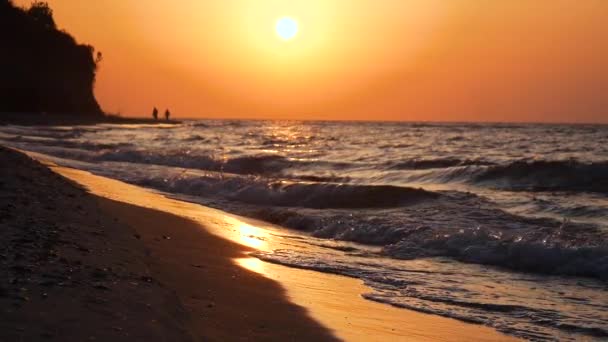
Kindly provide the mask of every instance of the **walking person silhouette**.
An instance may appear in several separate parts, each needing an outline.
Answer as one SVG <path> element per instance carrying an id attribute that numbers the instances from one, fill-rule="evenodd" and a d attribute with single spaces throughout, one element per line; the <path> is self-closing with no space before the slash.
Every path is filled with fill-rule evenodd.
<path id="1" fill-rule="evenodd" d="M 169 122 L 171 114 L 168 108 L 165 112 L 165 116 L 167 122 L 168 120 Z"/>
<path id="2" fill-rule="evenodd" d="M 154 120 L 158 120 L 158 110 L 155 106 L 153 109 L 152 115 L 154 119 Z"/>

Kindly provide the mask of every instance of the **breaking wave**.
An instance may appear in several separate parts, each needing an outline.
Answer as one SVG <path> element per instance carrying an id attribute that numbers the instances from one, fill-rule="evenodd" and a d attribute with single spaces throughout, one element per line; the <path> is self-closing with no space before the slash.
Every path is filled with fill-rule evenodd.
<path id="1" fill-rule="evenodd" d="M 256 252 L 252 255 L 265 261 L 292 267 L 312 270 L 362 279 L 372 292 L 361 295 L 366 299 L 416 311 L 452 318 L 471 323 L 487 325 L 505 333 L 533 341 L 576 341 L 585 338 L 608 338 L 608 330 L 604 325 L 605 314 L 589 315 L 594 310 L 607 308 L 598 303 L 599 308 L 593 308 L 593 298 L 566 296 L 564 291 L 574 291 L 582 286 L 601 289 L 601 285 L 592 282 L 584 285 L 575 279 L 561 279 L 531 275 L 517 279 L 499 270 L 484 270 L 474 267 L 469 268 L 443 260 L 438 263 L 430 260 L 408 262 L 400 265 L 399 269 L 392 269 L 378 260 L 353 262 L 335 253 L 320 258 L 303 252 L 283 249 L 270 252 Z M 519 297 L 523 293 L 529 293 L 531 282 L 537 287 L 562 305 L 554 305 L 543 298 Z"/>
<path id="2" fill-rule="evenodd" d="M 381 246 L 384 255 L 399 259 L 413 259 L 429 257 L 448 257 L 468 263 L 498 266 L 513 270 L 556 275 L 582 276 L 608 280 L 608 236 L 592 226 L 578 223 L 556 221 L 549 219 L 529 219 L 512 215 L 501 211 L 486 209 L 478 206 L 479 200 L 462 200 L 462 203 L 448 202 L 451 196 L 445 193 L 439 201 L 421 202 L 415 208 L 388 209 L 382 213 L 356 213 L 307 211 L 270 208 L 245 210 L 240 213 L 295 229 L 308 231 L 315 237 L 356 242 L 364 244 Z"/>
<path id="3" fill-rule="evenodd" d="M 519 160 L 504 164 L 497 164 L 481 160 L 439 159 L 429 160 L 411 160 L 395 164 L 390 163 L 389 170 L 398 170 L 406 172 L 403 179 L 410 181 L 449 183 L 455 182 L 512 191 L 531 191 L 535 192 L 554 191 L 608 193 L 608 162 L 582 162 L 574 160 Z"/>
<path id="4" fill-rule="evenodd" d="M 600 192 L 604 193 L 608 192 L 608 162 L 585 163 L 573 160 L 561 161 L 527 161 L 523 160 L 513 162 L 505 165 L 493 166 L 473 177 L 472 181 L 478 184 L 488 184 L 496 187 L 517 190 L 546 191 L 577 191 Z"/>
<path id="5" fill-rule="evenodd" d="M 249 204 L 279 207 L 296 207 L 320 209 L 335 208 L 379 208 L 398 207 L 416 204 L 440 198 L 440 194 L 420 189 L 390 186 L 363 186 L 343 184 L 300 183 L 288 182 L 275 182 L 247 177 L 208 174 L 202 177 L 170 179 L 149 179 L 138 182 L 143 185 L 150 186 L 170 192 L 198 196 L 218 195 L 225 199 Z"/>
<path id="6" fill-rule="evenodd" d="M 394 170 L 414 170 L 437 169 L 454 167 L 471 166 L 480 166 L 495 165 L 495 163 L 487 161 L 481 160 L 462 160 L 454 158 L 439 158 L 435 159 L 419 159 L 409 160 L 397 163 L 389 163 L 389 169 Z"/>

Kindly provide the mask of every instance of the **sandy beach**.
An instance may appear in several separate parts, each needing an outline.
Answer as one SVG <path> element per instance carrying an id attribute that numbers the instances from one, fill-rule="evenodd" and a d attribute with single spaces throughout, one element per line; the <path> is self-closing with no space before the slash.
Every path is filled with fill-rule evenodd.
<path id="1" fill-rule="evenodd" d="M 607 39 L 608 32 L 606 0 L 475 1 L 312 0 L 274 1 L 152 1 L 143 5 L 130 1 L 0 0 L 0 275 L 0 342 L 43 341 L 486 341 L 608 341 L 608 96 Z"/>
<path id="2" fill-rule="evenodd" d="M 2 307 L 0 323 L 0 341 L 61 340 L 65 341 L 152 340 L 167 341 L 192 339 L 185 325 L 186 312 L 172 290 L 160 284 L 151 273 L 145 245 L 135 237 L 135 232 L 128 226 L 118 222 L 100 210 L 97 199 L 84 190 L 24 155 L 1 148 L 0 157 L 3 166 L 0 170 L 0 222 L 1 230 L 0 267 L 1 271 L 0 302 Z"/>
<path id="3" fill-rule="evenodd" d="M 52 338 L 67 340 L 147 340 L 170 341 L 207 340 L 223 341 L 238 340 L 315 340 L 384 341 L 388 340 L 427 341 L 464 341 L 474 337 L 478 341 L 499 341 L 513 339 L 489 328 L 424 314 L 367 301 L 360 296 L 366 290 L 359 280 L 265 263 L 246 254 L 256 250 L 256 243 L 235 228 L 239 226 L 256 227 L 256 222 L 197 205 L 172 199 L 148 190 L 81 171 L 47 164 L 54 172 L 19 153 L 3 149 L 1 157 L 4 165 L 13 166 L 2 170 L 2 218 L 3 234 L 20 234 L 27 227 L 40 227 L 28 232 L 30 238 L 14 237 L 2 241 L 15 241 L 2 257 L 2 266 L 10 276 L 2 291 L 3 312 L 1 340 Z M 29 328 L 34 320 L 41 323 Z M 27 210 L 28 215 L 14 215 Z M 40 160 L 44 156 L 31 154 Z"/>

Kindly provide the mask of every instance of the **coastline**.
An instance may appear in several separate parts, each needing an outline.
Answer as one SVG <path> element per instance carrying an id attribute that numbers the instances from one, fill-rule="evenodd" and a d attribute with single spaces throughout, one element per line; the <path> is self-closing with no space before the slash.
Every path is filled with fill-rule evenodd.
<path id="1" fill-rule="evenodd" d="M 192 336 L 201 336 L 206 340 L 268 339 L 277 340 L 331 340 L 337 338 L 348 340 L 402 340 L 456 341 L 470 339 L 473 335 L 476 340 L 495 341 L 513 339 L 489 328 L 393 307 L 365 300 L 359 295 L 366 290 L 359 280 L 332 275 L 268 264 L 247 256 L 247 252 L 255 250 L 241 236 L 231 237 L 226 226 L 235 225 L 235 217 L 200 205 L 173 200 L 148 190 L 78 170 L 48 165 L 55 172 L 88 189 L 102 213 L 135 230 L 140 239 L 134 239 L 145 246 L 148 266 L 156 279 L 167 288 L 172 290 L 185 311 L 185 325 Z M 29 154 L 40 160 L 41 155 Z"/>
<path id="2" fill-rule="evenodd" d="M 82 125 L 87 126 L 101 124 L 134 125 L 140 125 L 144 124 L 153 125 L 159 125 L 164 124 L 173 125 L 180 124 L 182 121 L 172 120 L 156 120 L 147 118 L 125 117 L 117 115 L 108 114 L 104 114 L 88 116 L 79 116 L 71 114 L 52 113 L 14 113 L 0 112 L 0 125 L 38 126 L 63 126 Z"/>

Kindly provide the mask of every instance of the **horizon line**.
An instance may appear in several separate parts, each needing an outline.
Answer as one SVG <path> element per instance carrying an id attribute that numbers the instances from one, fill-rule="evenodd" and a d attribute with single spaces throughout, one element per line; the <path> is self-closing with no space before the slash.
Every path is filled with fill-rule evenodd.
<path id="1" fill-rule="evenodd" d="M 181 117 L 177 116 L 173 113 L 172 116 L 176 116 L 179 120 L 223 120 L 248 121 L 293 121 L 316 122 L 354 122 L 377 123 L 421 123 L 454 124 L 536 124 L 559 125 L 608 125 L 608 120 L 603 122 L 588 122 L 584 121 L 580 122 L 550 121 L 485 121 L 481 120 L 477 121 L 465 120 L 460 121 L 436 120 L 385 120 L 381 119 L 377 120 L 369 119 L 334 119 L 330 118 L 326 119 L 314 118 L 303 119 L 291 118 L 280 118 L 258 117 L 254 118 L 238 117 L 191 117 L 187 116 Z M 106 115 L 112 115 L 127 118 L 146 118 L 149 116 L 129 116 L 120 114 L 106 113 Z"/>

